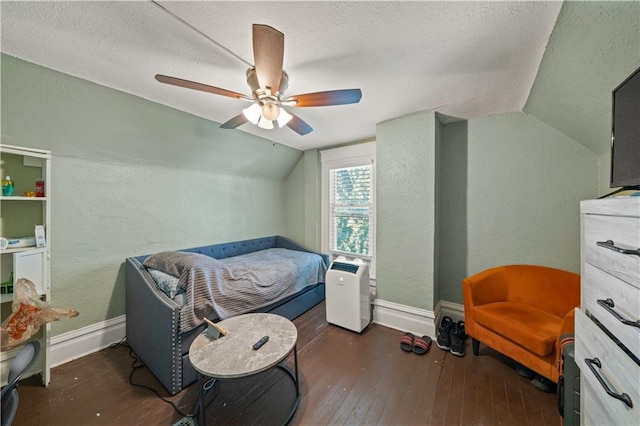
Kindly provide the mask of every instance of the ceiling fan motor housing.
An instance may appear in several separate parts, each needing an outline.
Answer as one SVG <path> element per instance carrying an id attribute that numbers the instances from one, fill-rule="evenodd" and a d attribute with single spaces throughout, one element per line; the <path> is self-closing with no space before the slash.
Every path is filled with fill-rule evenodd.
<path id="1" fill-rule="evenodd" d="M 284 93 L 288 87 L 288 74 L 283 70 L 278 90 L 275 93 L 265 88 L 260 87 L 256 72 L 255 67 L 248 69 L 246 74 L 247 78 L 247 83 L 251 90 L 252 95 L 256 100 L 260 100 L 265 97 L 273 96 L 279 100 L 282 100 Z"/>

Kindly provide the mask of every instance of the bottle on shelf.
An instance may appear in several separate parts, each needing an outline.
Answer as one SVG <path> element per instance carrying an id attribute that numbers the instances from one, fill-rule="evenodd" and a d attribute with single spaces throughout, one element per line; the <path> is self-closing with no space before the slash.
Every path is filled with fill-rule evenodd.
<path id="1" fill-rule="evenodd" d="M 5 179 L 2 180 L 2 195 L 5 196 L 13 196 L 14 194 L 14 182 L 11 178 L 11 177 L 7 175 Z"/>
<path id="2" fill-rule="evenodd" d="M 35 196 L 38 197 L 44 197 L 45 195 L 45 184 L 44 180 L 40 179 L 36 180 L 36 187 Z"/>

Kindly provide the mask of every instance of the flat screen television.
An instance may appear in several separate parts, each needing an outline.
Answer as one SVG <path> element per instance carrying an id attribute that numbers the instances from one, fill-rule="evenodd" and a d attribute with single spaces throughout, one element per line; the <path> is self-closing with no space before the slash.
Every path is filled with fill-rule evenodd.
<path id="1" fill-rule="evenodd" d="M 610 187 L 615 188 L 619 187 L 631 189 L 640 189 L 640 67 L 612 91 L 611 171 L 610 180 Z"/>

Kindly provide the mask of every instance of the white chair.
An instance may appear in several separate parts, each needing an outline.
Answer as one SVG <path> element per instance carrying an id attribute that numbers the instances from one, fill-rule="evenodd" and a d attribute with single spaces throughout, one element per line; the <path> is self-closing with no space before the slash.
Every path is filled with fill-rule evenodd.
<path id="1" fill-rule="evenodd" d="M 40 349 L 40 342 L 36 340 L 26 343 L 13 361 L 8 374 L 8 385 L 2 388 L 1 397 L 1 426 L 11 426 L 14 420 L 17 411 L 19 399 L 17 387 L 19 382 L 22 377 L 33 365 L 36 361 L 38 357 Z"/>

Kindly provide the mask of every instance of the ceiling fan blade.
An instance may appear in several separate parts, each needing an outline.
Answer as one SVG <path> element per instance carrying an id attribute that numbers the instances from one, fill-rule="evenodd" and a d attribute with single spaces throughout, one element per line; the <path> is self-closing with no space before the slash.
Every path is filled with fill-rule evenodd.
<path id="1" fill-rule="evenodd" d="M 320 92 L 297 95 L 291 96 L 282 103 L 297 107 L 305 107 L 328 106 L 350 104 L 357 103 L 361 100 L 362 94 L 360 89 L 346 89 L 342 90 L 337 90 Z"/>
<path id="2" fill-rule="evenodd" d="M 243 113 L 241 113 L 221 125 L 220 127 L 224 129 L 234 129 L 247 122 L 248 121 Z"/>
<path id="3" fill-rule="evenodd" d="M 159 82 L 167 84 L 191 89 L 215 94 L 239 99 L 243 99 L 253 101 L 253 100 L 245 95 L 232 91 L 200 83 L 169 76 L 157 74 L 154 78 Z"/>
<path id="4" fill-rule="evenodd" d="M 270 89 L 271 94 L 275 94 L 279 89 L 283 66 L 284 54 L 284 34 L 270 26 L 258 24 L 253 24 L 253 48 L 256 73 L 260 87 L 264 89 Z"/>
<path id="5" fill-rule="evenodd" d="M 286 125 L 300 135 L 305 135 L 313 131 L 312 127 L 304 121 L 295 115 L 291 114 L 292 118 L 290 120 Z"/>

